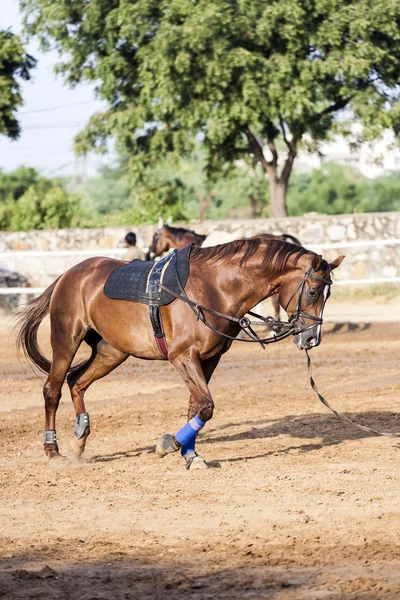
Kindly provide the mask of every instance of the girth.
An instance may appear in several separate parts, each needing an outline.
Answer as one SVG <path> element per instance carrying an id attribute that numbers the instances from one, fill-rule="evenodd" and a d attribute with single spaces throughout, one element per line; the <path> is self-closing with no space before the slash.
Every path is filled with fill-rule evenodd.
<path id="1" fill-rule="evenodd" d="M 173 252 L 162 258 L 157 262 L 155 262 L 153 267 L 149 274 L 146 291 L 149 299 L 149 315 L 157 347 L 161 355 L 164 359 L 168 359 L 168 346 L 165 335 L 160 311 L 161 295 L 162 288 L 159 286 L 162 284 L 165 272 L 178 250 L 174 250 Z"/>

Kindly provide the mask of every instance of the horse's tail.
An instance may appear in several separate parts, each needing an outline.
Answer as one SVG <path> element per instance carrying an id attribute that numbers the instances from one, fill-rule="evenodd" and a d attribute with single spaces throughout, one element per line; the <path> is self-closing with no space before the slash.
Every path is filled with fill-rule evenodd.
<path id="1" fill-rule="evenodd" d="M 51 365 L 50 361 L 43 355 L 38 345 L 37 334 L 40 324 L 49 312 L 51 298 L 59 278 L 56 279 L 40 296 L 28 302 L 19 312 L 16 318 L 16 323 L 17 335 L 16 340 L 18 349 L 22 350 L 27 360 L 36 365 L 39 369 L 45 373 L 49 373 Z"/>
<path id="2" fill-rule="evenodd" d="M 302 246 L 301 242 L 294 236 L 293 236 L 289 234 L 282 234 L 281 237 L 283 240 L 294 244 L 300 246 Z"/>

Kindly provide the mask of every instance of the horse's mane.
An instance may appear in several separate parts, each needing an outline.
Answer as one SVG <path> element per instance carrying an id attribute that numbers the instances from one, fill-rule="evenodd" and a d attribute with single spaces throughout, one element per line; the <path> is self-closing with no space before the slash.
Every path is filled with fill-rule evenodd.
<path id="1" fill-rule="evenodd" d="M 191 234 L 197 238 L 202 238 L 207 237 L 200 234 L 199 234 L 192 230 L 183 228 L 184 227 L 174 227 L 170 226 L 167 224 L 165 224 L 164 227 L 170 233 L 174 235 L 180 240 L 182 240 L 183 236 L 186 234 Z"/>
<path id="2" fill-rule="evenodd" d="M 200 260 L 213 262 L 224 261 L 234 257 L 243 250 L 245 250 L 240 262 L 241 266 L 245 265 L 248 260 L 254 255 L 261 246 L 265 247 L 264 253 L 262 259 L 263 263 L 266 268 L 273 267 L 279 271 L 284 270 L 290 257 L 294 255 L 294 264 L 296 264 L 302 256 L 309 255 L 313 257 L 312 265 L 315 270 L 324 270 L 328 268 L 328 263 L 317 254 L 300 246 L 279 240 L 273 239 L 268 241 L 261 237 L 257 238 L 243 239 L 233 241 L 228 243 L 206 248 L 193 248 L 189 259 L 195 262 Z"/>

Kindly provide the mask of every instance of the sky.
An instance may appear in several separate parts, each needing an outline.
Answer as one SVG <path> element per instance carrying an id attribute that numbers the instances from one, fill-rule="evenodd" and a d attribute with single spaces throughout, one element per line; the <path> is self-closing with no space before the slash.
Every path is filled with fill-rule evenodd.
<path id="1" fill-rule="evenodd" d="M 112 162 L 112 157 L 103 158 L 95 155 L 89 155 L 86 160 L 76 158 L 72 149 L 74 136 L 81 130 L 92 114 L 101 109 L 103 105 L 95 99 L 94 87 L 87 84 L 81 84 L 74 89 L 64 86 L 60 77 L 56 77 L 53 70 L 58 56 L 56 52 L 42 53 L 35 42 L 31 42 L 26 49 L 38 60 L 37 66 L 32 72 L 32 80 L 22 83 L 22 94 L 25 105 L 18 110 L 18 118 L 22 127 L 22 132 L 18 141 L 12 141 L 4 136 L 0 136 L 0 168 L 9 171 L 21 165 L 36 167 L 45 176 L 80 175 L 92 175 L 101 164 Z M 21 33 L 22 23 L 17 0 L 1 0 L 0 29 L 12 28 L 13 33 Z"/>

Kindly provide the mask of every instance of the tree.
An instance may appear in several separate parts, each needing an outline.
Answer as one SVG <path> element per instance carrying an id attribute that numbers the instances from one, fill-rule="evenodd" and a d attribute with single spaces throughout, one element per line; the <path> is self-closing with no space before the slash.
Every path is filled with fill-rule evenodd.
<path id="1" fill-rule="evenodd" d="M 0 170 L 0 230 L 10 231 L 70 227 L 90 224 L 89 216 L 82 205 L 80 198 L 76 195 L 67 192 L 59 181 L 48 179 L 42 176 L 34 169 L 22 166 L 10 173 L 5 173 Z"/>
<path id="2" fill-rule="evenodd" d="M 131 172 L 138 178 L 164 154 L 185 154 L 200 131 L 208 150 L 207 174 L 211 178 L 238 158 L 248 156 L 262 167 L 269 180 L 272 216 L 285 216 L 288 182 L 299 147 L 305 141 L 313 148 L 335 128 L 348 133 L 351 121 L 363 123 L 363 138 L 374 139 L 388 126 L 399 130 L 400 103 L 400 3 L 392 0 L 152 0 L 58 0 L 56 5 L 48 0 L 21 0 L 27 31 L 39 38 L 43 47 L 56 47 L 62 55 L 57 70 L 73 86 L 84 80 L 98 82 L 98 95 L 108 103 L 108 110 L 94 116 L 77 140 L 77 148 L 81 153 L 93 148 L 104 151 L 108 137 L 114 137 L 117 148 L 129 152 Z M 338 123 L 337 114 L 344 111 L 346 118 Z"/>
<path id="3" fill-rule="evenodd" d="M 14 35 L 8 30 L 0 30 L 0 134 L 6 135 L 12 139 L 17 139 L 20 134 L 20 127 L 16 117 L 16 111 L 23 104 L 20 86 L 20 80 L 29 80 L 31 71 L 34 67 L 36 63 L 35 59 L 25 51 L 21 41 L 19 37 Z"/>
<path id="4" fill-rule="evenodd" d="M 4 201 L 10 198 L 17 201 L 32 185 L 36 185 L 40 179 L 40 175 L 36 169 L 23 166 L 21 166 L 11 172 L 7 173 L 0 169 L 0 202 Z"/>

